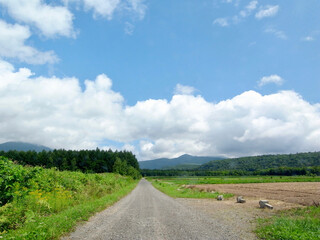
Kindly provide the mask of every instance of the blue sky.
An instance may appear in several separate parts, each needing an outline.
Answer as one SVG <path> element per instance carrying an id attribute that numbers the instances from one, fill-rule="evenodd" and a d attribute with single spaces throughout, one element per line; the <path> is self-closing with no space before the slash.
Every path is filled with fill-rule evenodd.
<path id="1" fill-rule="evenodd" d="M 0 81 L 1 103 L 8 106 L 0 108 L 1 141 L 26 141 L 45 144 L 51 147 L 79 149 L 96 147 L 126 149 L 134 152 L 140 160 L 158 157 L 174 157 L 181 154 L 234 156 L 305 151 L 315 151 L 320 149 L 320 115 L 319 110 L 320 64 L 320 16 L 317 11 L 320 7 L 320 2 L 315 0 L 274 1 L 216 0 L 207 1 L 183 0 L 174 1 L 134 0 L 63 0 L 59 1 L 23 0 L 0 0 Z"/>

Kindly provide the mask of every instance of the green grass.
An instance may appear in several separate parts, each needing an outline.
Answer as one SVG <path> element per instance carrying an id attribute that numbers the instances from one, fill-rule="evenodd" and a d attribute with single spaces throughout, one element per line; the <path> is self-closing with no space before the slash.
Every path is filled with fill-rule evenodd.
<path id="1" fill-rule="evenodd" d="M 23 167 L 13 163 L 4 158 L 0 158 L 0 238 L 7 239 L 58 239 L 64 234 L 71 231 L 79 221 L 87 219 L 96 212 L 100 211 L 117 201 L 122 197 L 129 193 L 136 185 L 138 181 L 131 178 L 109 173 L 101 174 L 86 174 L 79 172 L 58 171 L 55 169 L 45 169 L 37 167 Z"/>
<path id="2" fill-rule="evenodd" d="M 151 177 L 148 179 L 159 179 L 164 181 L 173 183 L 178 184 L 184 184 L 188 185 L 197 184 L 227 184 L 250 183 L 262 183 L 285 182 L 320 182 L 320 176 L 246 176 L 236 177 L 232 176 L 212 177 L 207 177 Z"/>
<path id="3" fill-rule="evenodd" d="M 213 193 L 209 192 L 201 191 L 197 189 L 191 189 L 183 187 L 181 184 L 177 184 L 172 182 L 168 182 L 160 180 L 151 180 L 152 185 L 159 190 L 164 193 L 172 197 L 177 198 L 217 198 L 217 196 L 222 194 L 215 192 Z M 228 198 L 233 196 L 233 194 L 223 194 L 224 198 Z"/>
<path id="4" fill-rule="evenodd" d="M 46 217 L 46 216 L 40 217 L 36 215 L 32 222 L 28 222 L 21 228 L 14 231 L 10 231 L 2 236 L 6 239 L 28 240 L 45 239 L 58 239 L 64 234 L 69 232 L 74 229 L 74 228 L 79 221 L 86 220 L 95 213 L 100 211 L 111 205 L 120 199 L 131 191 L 136 185 L 135 183 L 132 183 L 118 191 L 111 194 L 95 200 L 89 201 L 67 209 L 56 214 L 51 215 Z"/>
<path id="5" fill-rule="evenodd" d="M 266 219 L 259 219 L 259 226 L 256 232 L 261 239 L 272 240 L 320 240 L 320 207 L 311 206 L 306 208 L 288 210 L 282 212 L 276 216 Z"/>

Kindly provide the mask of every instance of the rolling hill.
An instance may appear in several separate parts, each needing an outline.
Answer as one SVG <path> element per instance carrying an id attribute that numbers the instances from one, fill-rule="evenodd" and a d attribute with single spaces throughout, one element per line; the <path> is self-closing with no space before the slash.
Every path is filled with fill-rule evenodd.
<path id="1" fill-rule="evenodd" d="M 6 152 L 11 150 L 22 151 L 33 151 L 40 152 L 43 150 L 48 151 L 53 150 L 45 146 L 34 144 L 22 142 L 6 142 L 1 144 L 0 145 L 0 151 L 4 151 Z"/>
<path id="2" fill-rule="evenodd" d="M 140 169 L 190 169 L 200 167 L 201 165 L 210 161 L 212 161 L 224 159 L 223 157 L 215 157 L 193 156 L 186 154 L 183 155 L 177 158 L 171 158 L 173 159 L 166 158 L 162 158 L 151 160 L 143 161 L 139 161 Z"/>
<path id="3" fill-rule="evenodd" d="M 254 171 L 258 170 L 275 168 L 284 167 L 307 167 L 320 166 L 320 152 L 311 152 L 307 153 L 285 154 L 271 155 L 267 155 L 244 157 L 236 158 L 213 161 L 208 162 L 200 166 L 197 170 L 207 170 L 214 171 L 233 170 Z"/>

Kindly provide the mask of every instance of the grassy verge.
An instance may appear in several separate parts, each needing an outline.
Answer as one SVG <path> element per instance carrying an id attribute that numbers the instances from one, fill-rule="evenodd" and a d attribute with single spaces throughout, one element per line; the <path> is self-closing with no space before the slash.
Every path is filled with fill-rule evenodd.
<path id="1" fill-rule="evenodd" d="M 239 177 L 229 176 L 222 176 L 220 177 L 153 177 L 155 178 L 150 177 L 147 179 L 159 179 L 163 181 L 170 182 L 177 184 L 184 184 L 188 185 L 197 184 L 226 184 L 249 183 L 263 183 L 286 182 L 320 182 L 320 176 L 243 176 Z"/>
<path id="2" fill-rule="evenodd" d="M 100 211 L 111 205 L 130 192 L 134 188 L 136 184 L 133 183 L 116 192 L 96 200 L 90 201 L 65 210 L 57 214 L 52 215 L 47 217 L 35 217 L 33 222 L 28 222 L 21 228 L 17 230 L 9 232 L 3 236 L 6 239 L 24 239 L 28 240 L 39 239 L 57 239 L 64 234 L 69 232 L 75 227 L 78 222 L 82 220 L 86 220 L 95 213 Z"/>
<path id="3" fill-rule="evenodd" d="M 294 240 L 320 240 L 320 207 L 311 206 L 313 207 L 309 207 L 300 209 L 293 209 L 281 212 L 280 214 L 271 218 L 265 219 L 259 219 L 258 228 L 256 232 L 258 236 L 262 239 L 271 240 L 283 240 L 287 239 Z"/>
<path id="4" fill-rule="evenodd" d="M 159 190 L 164 193 L 172 197 L 177 198 L 217 198 L 217 196 L 221 194 L 217 192 L 216 192 L 210 193 L 212 192 L 206 192 L 195 189 L 184 188 L 181 184 L 177 184 L 172 182 L 167 182 L 159 180 L 151 180 L 152 185 Z M 223 194 L 224 198 L 228 198 L 233 196 L 233 194 Z"/>
<path id="5" fill-rule="evenodd" d="M 137 182 L 130 177 L 124 177 L 117 174 L 86 174 L 78 172 L 58 171 L 54 169 L 48 169 L 28 167 L 23 167 L 1 157 L 0 165 L 0 238 L 7 239 L 58 239 L 64 234 L 72 230 L 79 221 L 87 219 L 96 212 L 100 211 L 117 201 L 131 191 L 136 186 Z"/>

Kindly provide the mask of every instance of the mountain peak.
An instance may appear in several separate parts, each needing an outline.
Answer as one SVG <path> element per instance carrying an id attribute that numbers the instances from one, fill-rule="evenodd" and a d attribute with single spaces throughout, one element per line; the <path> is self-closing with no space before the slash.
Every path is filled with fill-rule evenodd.
<path id="1" fill-rule="evenodd" d="M 179 157 L 175 158 L 168 159 L 170 158 L 163 158 L 151 160 L 144 161 L 140 161 L 139 164 L 141 169 L 158 169 L 171 168 L 175 166 L 182 165 L 186 165 L 191 166 L 189 165 L 199 166 L 202 164 L 206 163 L 213 160 L 217 160 L 224 159 L 221 157 L 213 157 L 193 156 L 188 154 L 184 154 Z"/>
<path id="2" fill-rule="evenodd" d="M 20 142 L 10 141 L 11 142 L 7 142 L 0 144 L 0 151 L 8 151 L 12 150 L 21 151 L 33 151 L 40 152 L 43 150 L 48 151 L 52 150 L 51 149 L 45 146 L 37 144 L 28 143 L 24 142 Z"/>
<path id="3" fill-rule="evenodd" d="M 184 154 L 178 157 L 179 158 L 185 158 L 190 157 L 188 158 L 194 157 L 188 154 Z"/>

